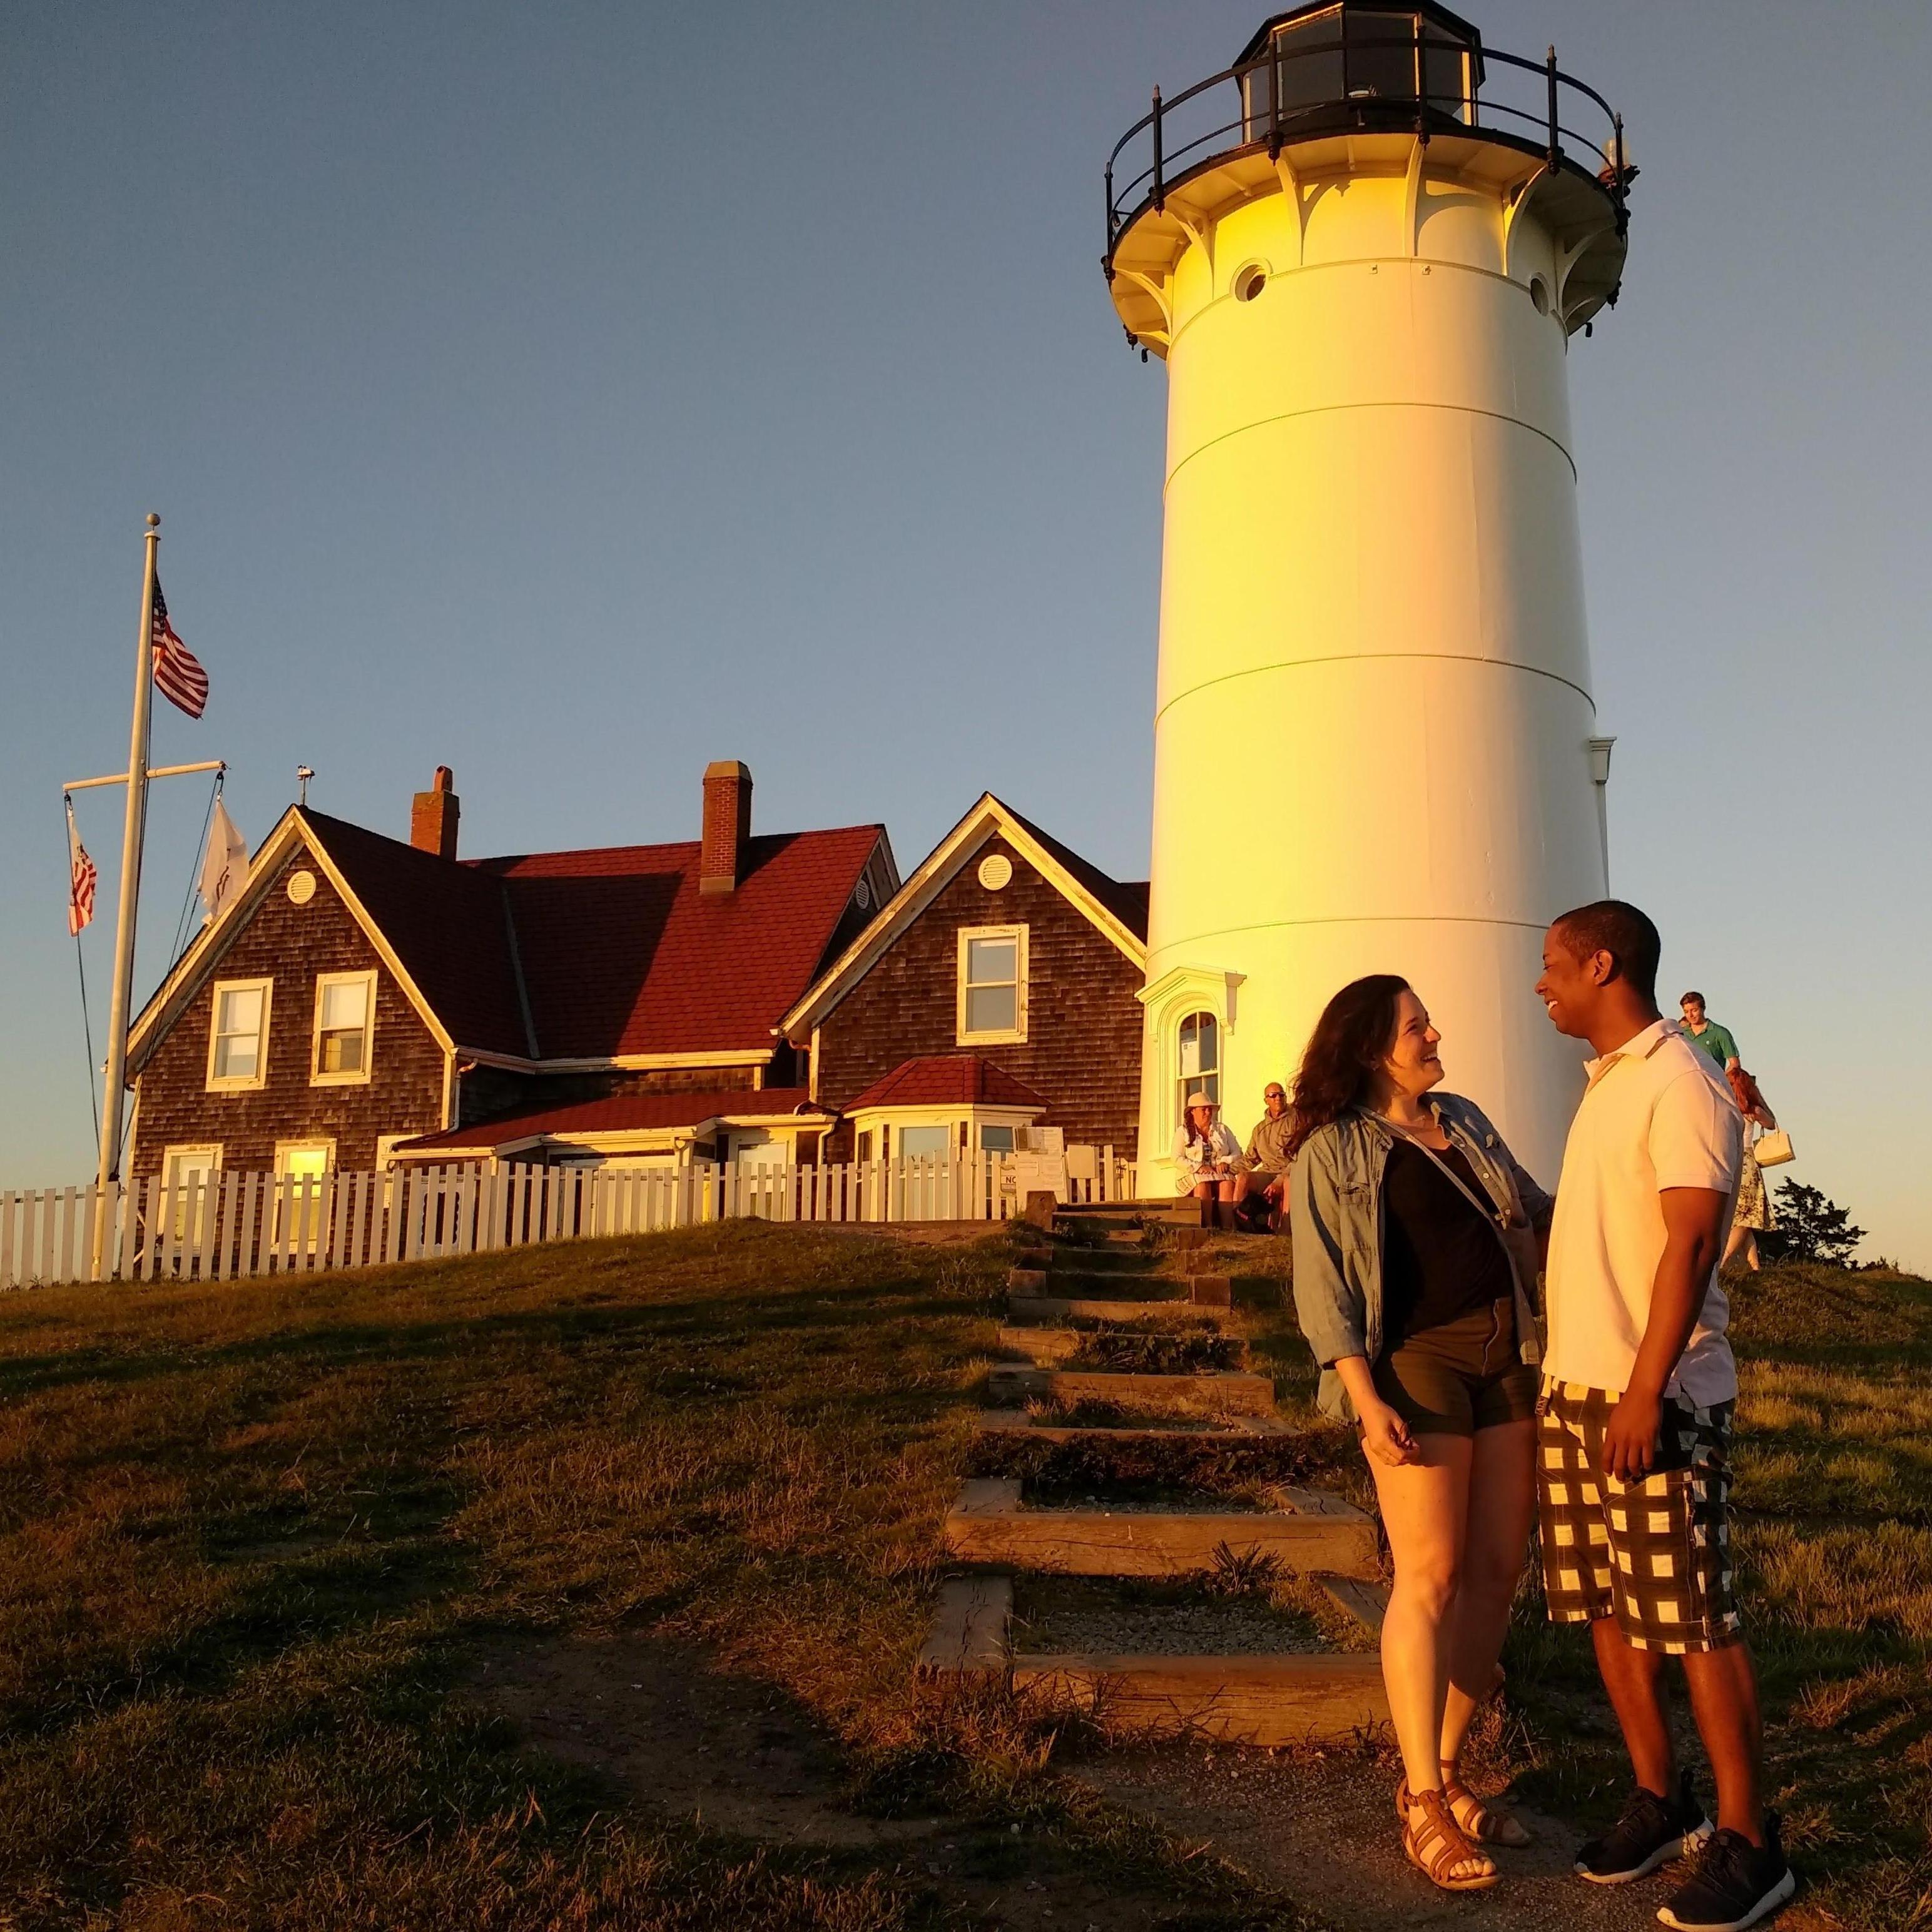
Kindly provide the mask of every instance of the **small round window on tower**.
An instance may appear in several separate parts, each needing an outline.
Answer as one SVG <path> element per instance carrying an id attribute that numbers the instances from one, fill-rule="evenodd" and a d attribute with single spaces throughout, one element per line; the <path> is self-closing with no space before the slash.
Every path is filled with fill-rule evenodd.
<path id="1" fill-rule="evenodd" d="M 1244 302 L 1252 302 L 1262 292 L 1267 284 L 1268 274 L 1264 267 L 1259 264 L 1250 264 L 1239 270 L 1234 278 L 1233 292 L 1237 300 Z"/>
<path id="2" fill-rule="evenodd" d="M 1529 293 L 1533 304 L 1540 316 L 1548 316 L 1551 305 L 1548 285 L 1540 276 L 1532 278 L 1529 286 Z"/>

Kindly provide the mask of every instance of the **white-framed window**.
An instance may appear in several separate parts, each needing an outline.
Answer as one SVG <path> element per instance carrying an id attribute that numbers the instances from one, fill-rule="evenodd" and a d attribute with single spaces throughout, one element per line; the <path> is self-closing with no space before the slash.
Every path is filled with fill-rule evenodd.
<path id="1" fill-rule="evenodd" d="M 277 1142 L 274 1171 L 278 1177 L 291 1177 L 308 1184 L 308 1187 L 276 1188 L 272 1240 L 280 1244 L 285 1235 L 285 1214 L 293 1217 L 293 1246 L 299 1252 L 314 1248 L 321 1232 L 321 1181 L 334 1169 L 335 1148 L 333 1138 Z M 285 1204 L 284 1193 L 292 1197 Z"/>
<path id="2" fill-rule="evenodd" d="M 197 1246 L 202 1235 L 212 1231 L 217 1208 L 223 1149 L 220 1144 L 170 1144 L 164 1148 L 160 1177 L 172 1200 L 172 1215 L 175 1238 Z M 190 1217 L 190 1194 L 195 1194 L 194 1212 Z M 202 1184 L 197 1194 L 193 1184 Z"/>
<path id="3" fill-rule="evenodd" d="M 276 1143 L 274 1171 L 278 1174 L 320 1177 L 331 1172 L 334 1168 L 335 1143 L 333 1138 L 279 1141 Z"/>
<path id="4" fill-rule="evenodd" d="M 1214 1014 L 1202 1010 L 1189 1012 L 1180 1022 L 1177 1037 L 1176 1122 L 1184 1120 L 1186 1096 L 1195 1090 L 1204 1090 L 1214 1102 L 1220 1102 L 1221 1069 L 1220 1025 Z"/>
<path id="5" fill-rule="evenodd" d="M 316 978 L 310 1084 L 363 1084 L 370 1079 L 375 1007 L 376 973 L 373 970 L 320 974 Z"/>
<path id="6" fill-rule="evenodd" d="M 962 928 L 958 932 L 957 1039 L 959 1044 L 1024 1042 L 1027 1036 L 1028 927 L 1018 926 Z"/>
<path id="7" fill-rule="evenodd" d="M 1015 1150 L 1015 1127 L 982 1124 L 979 1130 L 980 1150 L 982 1153 L 1010 1155 Z"/>
<path id="8" fill-rule="evenodd" d="M 905 1159 L 950 1156 L 952 1150 L 953 1128 L 950 1122 L 934 1124 L 916 1124 L 901 1126 L 898 1136 L 899 1157 Z"/>
<path id="9" fill-rule="evenodd" d="M 266 979 L 217 981 L 213 988 L 206 1088 L 211 1092 L 260 1090 L 266 1084 L 268 1030 L 273 980 Z"/>

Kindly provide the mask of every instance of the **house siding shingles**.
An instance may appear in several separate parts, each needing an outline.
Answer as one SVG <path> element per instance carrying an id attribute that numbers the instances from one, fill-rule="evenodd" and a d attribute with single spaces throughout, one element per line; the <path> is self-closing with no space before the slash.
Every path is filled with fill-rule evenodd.
<path id="1" fill-rule="evenodd" d="M 1010 1072 L 1049 1100 L 1042 1124 L 1062 1126 L 1070 1142 L 1132 1150 L 1138 1126 L 1143 971 L 1012 847 L 995 836 L 978 848 L 922 913 L 821 1023 L 818 1094 L 822 1104 L 842 1107 L 908 1058 L 970 1052 Z M 962 928 L 1010 925 L 1028 927 L 1028 1040 L 1017 1044 L 961 1043 L 956 1033 L 958 934 Z M 1005 852 L 1014 867 L 1010 883 L 996 892 L 980 885 L 979 866 L 993 851 Z M 832 1158 L 849 1157 L 851 1129 L 844 1124 L 834 1141 Z"/>
<path id="2" fill-rule="evenodd" d="M 338 1170 L 363 1171 L 374 1167 L 378 1135 L 432 1132 L 441 1126 L 445 1057 L 440 1047 L 314 859 L 299 850 L 286 862 L 254 910 L 139 1071 L 132 1174 L 157 1174 L 169 1144 L 219 1143 L 224 1168 L 272 1169 L 278 1141 L 333 1138 Z M 370 1080 L 361 1084 L 310 1084 L 316 975 L 374 969 L 377 976 Z M 260 1090 L 208 1093 L 206 1080 L 214 983 L 237 979 L 272 979 L 266 1082 Z M 291 904 L 285 890 L 289 874 L 308 869 L 316 876 L 315 896 L 303 906 Z"/>

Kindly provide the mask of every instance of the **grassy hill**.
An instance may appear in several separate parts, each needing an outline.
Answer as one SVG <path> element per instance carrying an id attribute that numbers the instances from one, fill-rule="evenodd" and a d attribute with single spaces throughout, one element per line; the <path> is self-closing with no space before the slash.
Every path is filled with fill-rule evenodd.
<path id="1" fill-rule="evenodd" d="M 1016 1871 L 1038 1874 L 1106 1926 L 1290 1927 L 1312 1922 L 1208 1859 L 1106 1810 L 1044 1763 L 1044 1738 L 999 1710 L 916 1700 L 908 1670 L 930 1612 L 939 1518 L 968 1456 L 975 1364 L 988 1345 L 1001 1243 L 952 1250 L 748 1224 L 283 1283 L 34 1292 L 0 1304 L 0 1926 L 805 1928 L 847 1932 L 1021 1920 L 1007 1900 Z M 1932 1288 L 1902 1278 L 1787 1268 L 1742 1292 L 1744 1552 L 1771 1697 L 1774 1773 L 1818 1913 L 1864 1928 L 1931 1924 Z M 770 1698 L 759 1722 L 817 1738 L 830 1809 L 888 1820 L 808 1846 L 784 1834 L 681 1822 L 567 1748 L 534 1750 L 490 1688 L 492 1664 L 564 1646 L 580 1660 L 671 1658 Z M 1621 1776 L 1576 1644 L 1525 1622 L 1512 1649 L 1520 1701 L 1500 1744 L 1543 1802 L 1600 1809 Z M 951 1815 L 944 1878 L 917 1820 Z M 616 1670 L 589 1696 L 640 1690 Z"/>

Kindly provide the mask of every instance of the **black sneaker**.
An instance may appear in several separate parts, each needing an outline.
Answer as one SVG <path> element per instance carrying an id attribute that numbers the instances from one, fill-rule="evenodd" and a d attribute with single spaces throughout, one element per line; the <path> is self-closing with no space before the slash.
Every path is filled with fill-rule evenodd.
<path id="1" fill-rule="evenodd" d="M 1588 1840 L 1579 1848 L 1574 1867 L 1579 1875 L 1594 1883 L 1612 1885 L 1630 1882 L 1680 1857 L 1691 1854 L 1712 1835 L 1713 1827 L 1693 1794 L 1689 1772 L 1681 1774 L 1678 1794 L 1673 1801 L 1639 1786 L 1626 1803 L 1618 1824 L 1602 1838 Z"/>
<path id="2" fill-rule="evenodd" d="M 1657 1914 L 1660 1922 L 1681 1932 L 1742 1932 L 1773 1912 L 1793 1896 L 1796 1880 L 1782 1851 L 1777 1815 L 1766 1814 L 1766 1844 L 1758 1847 L 1736 1832 L 1720 1829 L 1706 1845 L 1697 1870 Z"/>

